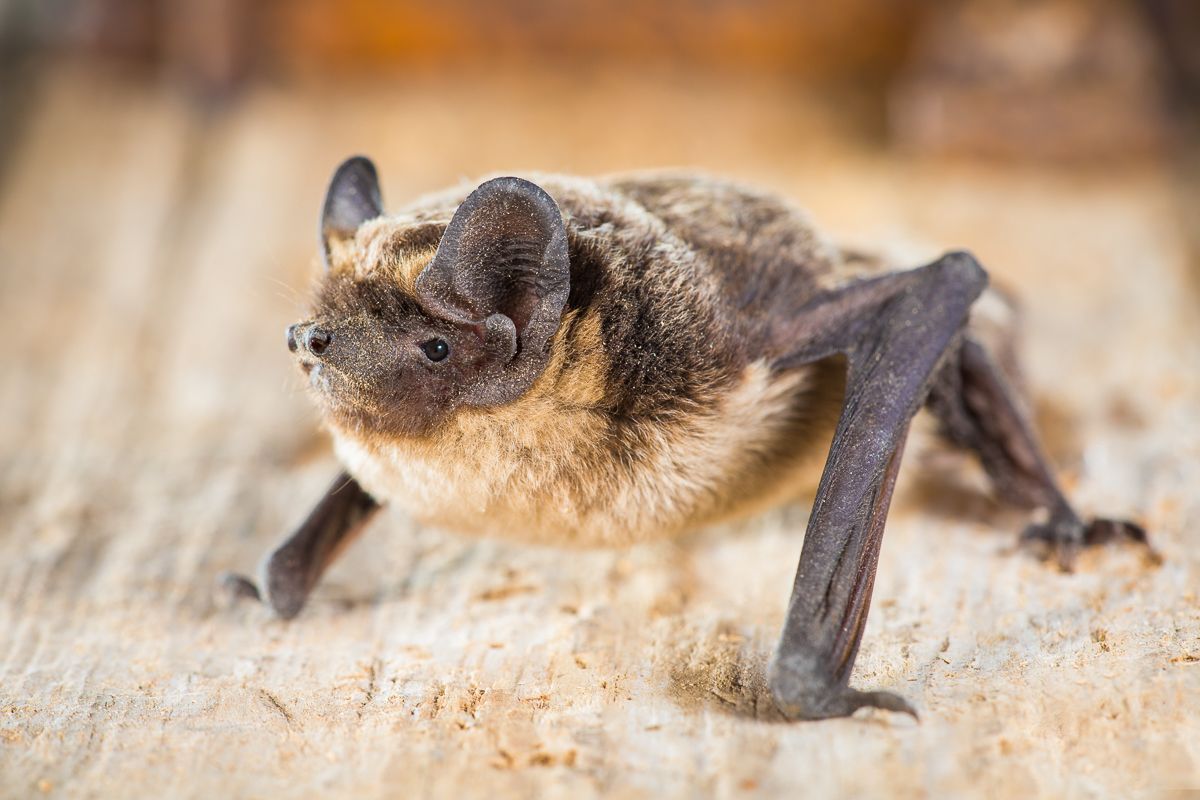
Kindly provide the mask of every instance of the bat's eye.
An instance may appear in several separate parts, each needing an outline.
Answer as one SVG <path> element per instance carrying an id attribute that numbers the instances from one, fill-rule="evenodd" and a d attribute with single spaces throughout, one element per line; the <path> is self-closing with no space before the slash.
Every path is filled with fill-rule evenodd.
<path id="1" fill-rule="evenodd" d="M 421 345 L 421 347 L 426 357 L 433 362 L 439 362 L 448 357 L 450 351 L 449 346 L 443 339 L 435 338 Z"/>

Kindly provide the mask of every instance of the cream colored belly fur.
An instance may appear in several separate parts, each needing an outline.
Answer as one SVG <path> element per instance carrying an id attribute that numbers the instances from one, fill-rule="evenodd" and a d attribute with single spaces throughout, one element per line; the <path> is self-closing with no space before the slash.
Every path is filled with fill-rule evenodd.
<path id="1" fill-rule="evenodd" d="M 670 535 L 749 513 L 780 501 L 815 483 L 831 433 L 798 430 L 796 410 L 807 401 L 814 373 L 806 369 L 773 376 L 765 364 L 753 363 L 708 414 L 689 413 L 677 423 L 647 425 L 638 432 L 638 445 L 627 449 L 606 446 L 606 420 L 587 407 L 565 406 L 552 394 L 535 391 L 507 406 L 485 410 L 464 409 L 430 439 L 366 443 L 335 427 L 336 452 L 349 471 L 378 500 L 402 508 L 419 521 L 458 532 L 556 544 L 611 545 Z"/>

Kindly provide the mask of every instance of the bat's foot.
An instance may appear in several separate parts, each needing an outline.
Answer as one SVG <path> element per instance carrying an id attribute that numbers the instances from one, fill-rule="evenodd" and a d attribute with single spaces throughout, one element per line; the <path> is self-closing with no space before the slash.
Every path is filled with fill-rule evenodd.
<path id="1" fill-rule="evenodd" d="M 1141 526 L 1129 521 L 1098 518 L 1086 523 L 1069 510 L 1054 513 L 1047 522 L 1030 524 L 1021 535 L 1021 543 L 1035 548 L 1045 560 L 1054 560 L 1063 571 L 1072 571 L 1078 554 L 1082 549 L 1115 541 L 1131 542 L 1144 547 L 1154 562 L 1158 563 L 1162 559 L 1150 545 L 1146 532 Z"/>
<path id="2" fill-rule="evenodd" d="M 777 707 L 784 716 L 792 720 L 816 720 L 849 716 L 861 708 L 877 708 L 893 712 L 908 714 L 915 719 L 919 718 L 916 710 L 900 695 L 884 691 L 860 691 L 843 686 L 832 687 L 807 679 L 796 673 L 783 670 L 774 666 L 769 677 L 770 688 Z"/>

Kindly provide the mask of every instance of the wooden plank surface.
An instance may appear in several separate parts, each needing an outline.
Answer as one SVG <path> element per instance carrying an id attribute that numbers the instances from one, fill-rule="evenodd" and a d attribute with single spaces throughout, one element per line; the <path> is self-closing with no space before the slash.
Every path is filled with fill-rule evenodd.
<path id="1" fill-rule="evenodd" d="M 0 445 L 0 796 L 122 796 L 763 797 L 807 792 L 819 796 L 1124 796 L 1200 788 L 1200 317 L 1185 198 L 1166 163 L 1071 172 L 897 161 L 854 139 L 790 87 L 652 76 L 593 76 L 590 80 L 424 79 L 384 86 L 255 89 L 219 114 L 194 111 L 162 88 L 65 68 L 46 83 L 0 193 L 0 317 L 3 321 Z M 387 514 L 334 570 L 301 618 L 284 625 L 254 606 L 221 607 L 210 592 L 218 571 L 247 568 L 317 497 L 335 467 L 282 343 L 283 326 L 301 316 L 321 190 L 332 164 L 356 150 L 375 155 L 392 202 L 481 172 L 533 169 L 586 172 L 691 164 L 772 187 L 797 199 L 839 236 L 919 256 L 965 244 L 1026 301 L 1028 374 L 1051 426 L 1048 438 L 1083 509 L 1143 517 L 1166 560 L 1156 569 L 1130 549 L 1087 554 L 1075 575 L 1061 575 L 1011 548 L 1022 521 L 982 496 L 970 463 L 913 442 L 883 550 L 873 610 L 854 680 L 904 693 L 924 712 L 921 724 L 880 714 L 801 726 L 780 722 L 765 691 L 762 671 L 780 625 L 808 510 L 787 508 L 737 529 L 618 552 L 567 552 L 451 538 Z"/>

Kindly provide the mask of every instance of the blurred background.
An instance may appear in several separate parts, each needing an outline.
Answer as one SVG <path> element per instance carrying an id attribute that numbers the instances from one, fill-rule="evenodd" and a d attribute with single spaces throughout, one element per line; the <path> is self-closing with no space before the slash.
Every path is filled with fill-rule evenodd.
<path id="1" fill-rule="evenodd" d="M 96 69 L 162 82 L 162 89 L 208 107 L 230 103 L 258 86 L 303 93 L 321 85 L 343 94 L 372 84 L 391 94 L 392 104 L 403 105 L 414 81 L 450 81 L 486 94 L 501 73 L 567 105 L 546 104 L 578 114 L 577 104 L 608 104 L 603 113 L 614 118 L 645 111 L 597 93 L 604 75 L 615 70 L 627 81 L 625 96 L 659 83 L 665 95 L 691 97 L 716 87 L 789 89 L 774 100 L 790 108 L 808 102 L 840 117 L 850 133 L 922 152 L 1083 160 L 1156 151 L 1169 144 L 1180 116 L 1193 107 L 1200 92 L 1200 10 L 1189 0 L 849 0 L 832 7 L 822 3 L 775 0 L 672 0 L 650 4 L 596 0 L 495 3 L 470 0 L 424 3 L 413 0 L 314 0 L 186 3 L 181 0 L 5 0 L 0 6 L 5 121 L 9 128 L 19 121 L 48 63 L 69 59 Z"/>
<path id="2" fill-rule="evenodd" d="M 932 158 L 1021 168 L 1110 172 L 1147 159 L 1172 159 L 1172 169 L 1184 185 L 1193 177 L 1200 81 L 1200 6 L 1190 0 L 851 0 L 835 4 L 770 0 L 512 2 L 385 0 L 209 0 L 0 0 L 0 183 L 16 162 L 33 158 L 28 132 L 41 116 L 61 112 L 75 157 L 115 155 L 106 123 L 132 125 L 120 145 L 150 147 L 155 135 L 175 136 L 185 195 L 205 182 L 204 165 L 254 135 L 272 138 L 310 205 L 331 166 L 348 152 L 367 151 L 378 160 L 397 200 L 458 177 L 497 170 L 537 169 L 588 172 L 684 165 L 732 173 L 790 188 L 817 163 L 835 168 L 841 155 L 882 157 L 890 166 Z M 260 200 L 280 202 L 279 182 L 264 183 Z M 816 190 L 799 202 L 821 203 Z"/>
<path id="3" fill-rule="evenodd" d="M 600 73 L 615 68 L 653 82 L 672 74 L 692 90 L 721 77 L 756 83 L 774 80 L 795 90 L 823 92 L 824 105 L 862 133 L 928 152 L 1081 158 L 1153 151 L 1170 139 L 1172 122 L 1200 93 L 1200 12 L 1190 0 L 848 0 L 832 8 L 822 3 L 775 0 L 670 0 L 654 4 L 590 1 L 487 3 L 477 0 L 423 3 L 412 0 L 265 0 L 257 3 L 215 0 L 201 4 L 172 0 L 5 0 L 0 6 L 6 120 L 11 124 L 47 61 L 69 58 L 98 69 L 118 69 L 155 79 L 197 103 L 221 103 L 264 84 L 299 92 L 319 82 L 349 89 L 371 82 L 392 87 L 401 103 L 406 79 L 436 77 L 465 81 L 502 72 L 537 83 L 551 75 L 570 81 L 570 95 L 587 97 Z"/>

